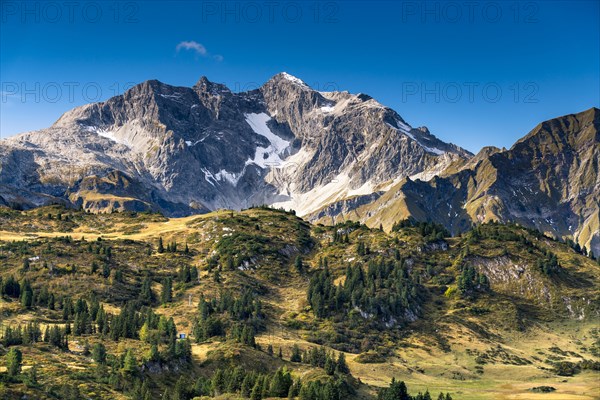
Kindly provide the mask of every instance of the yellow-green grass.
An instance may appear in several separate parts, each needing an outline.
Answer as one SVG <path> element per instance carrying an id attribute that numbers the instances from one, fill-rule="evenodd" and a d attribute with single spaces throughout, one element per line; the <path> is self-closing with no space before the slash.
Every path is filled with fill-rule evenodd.
<path id="1" fill-rule="evenodd" d="M 359 389 L 362 394 L 374 393 L 375 388 L 386 386 L 392 378 L 406 381 L 411 392 L 428 390 L 436 396 L 439 391 L 451 392 L 455 399 L 595 399 L 600 391 L 600 375 L 596 372 L 584 371 L 572 377 L 559 377 L 550 370 L 549 357 L 558 357 L 550 348 L 557 348 L 582 356 L 567 355 L 557 359 L 576 362 L 582 359 L 599 359 L 582 349 L 594 343 L 589 330 L 598 326 L 597 321 L 569 319 L 549 318 L 550 322 L 535 322 L 521 331 L 506 328 L 514 323 L 516 306 L 509 297 L 495 293 L 470 302 L 457 298 L 434 297 L 442 303 L 426 308 L 428 329 L 418 323 L 403 332 L 381 332 L 384 344 L 394 351 L 383 363 L 367 364 L 358 362 L 358 354 L 345 354 L 353 375 L 370 386 Z M 291 261 L 289 266 L 261 264 L 256 272 L 249 271 L 245 274 L 224 272 L 222 284 L 215 283 L 208 272 L 202 271 L 199 285 L 176 290 L 176 300 L 168 305 L 155 307 L 155 312 L 174 318 L 180 332 L 191 333 L 200 295 L 215 297 L 223 286 L 235 290 L 243 283 L 263 286 L 266 290 L 261 296 L 270 320 L 266 330 L 256 338 L 264 350 L 270 343 L 277 353 L 280 346 L 287 360 L 295 343 L 303 350 L 316 345 L 308 341 L 312 332 L 308 330 L 287 328 L 287 323 L 294 320 L 326 330 L 332 329 L 332 322 L 317 321 L 307 304 L 306 295 L 308 276 L 295 273 Z M 129 220 L 116 214 L 85 216 L 72 231 L 38 231 L 30 233 L 0 230 L 0 240 L 30 240 L 36 237 L 52 237 L 70 235 L 75 239 L 95 240 L 99 235 L 108 242 L 126 239 L 156 244 L 157 237 L 162 237 L 165 244 L 175 239 L 180 245 L 187 241 L 195 252 L 191 263 L 202 266 L 220 238 L 232 215 L 229 210 L 198 216 L 165 220 Z M 312 270 L 318 265 L 319 258 L 327 256 L 337 283 L 343 281 L 343 271 L 349 262 L 360 259 L 356 253 L 356 244 L 361 241 L 369 245 L 376 255 L 388 249 L 393 238 L 397 236 L 402 257 L 428 258 L 428 254 L 418 254 L 414 248 L 424 245 L 424 240 L 409 229 L 390 234 L 373 230 L 360 229 L 349 234 L 351 245 L 328 245 L 334 229 L 329 227 L 313 228 L 312 235 L 319 244 L 311 253 L 304 254 L 305 262 Z M 597 272 L 590 262 L 561 245 L 541 239 L 538 245 L 551 247 L 565 267 L 571 272 L 584 274 L 596 285 L 590 288 L 564 286 L 550 287 L 557 292 L 576 295 L 584 292 L 597 293 Z M 81 345 L 83 338 L 77 338 L 71 342 L 73 353 L 63 359 L 61 353 L 54 351 L 44 352 L 35 347 L 25 350 L 26 367 L 36 361 L 45 375 L 47 368 L 93 368 L 90 358 L 81 355 L 75 341 Z M 497 259 L 505 249 L 530 265 L 540 254 L 529 254 L 513 242 L 495 243 L 487 239 L 471 246 L 471 251 L 484 258 Z M 215 341 L 192 345 L 193 358 L 201 365 L 219 350 L 228 357 L 240 354 L 247 361 L 261 354 L 240 352 L 239 346 Z M 248 219 L 260 217 L 265 235 L 284 236 L 286 225 L 277 225 L 279 216 L 265 210 L 250 210 L 234 214 Z M 476 361 L 477 354 L 493 353 L 498 346 L 508 355 L 529 360 L 532 364 L 508 365 L 499 358 L 480 366 Z M 43 320 L 45 315 L 19 311 L 17 301 L 0 305 L 11 309 L 7 323 L 24 323 L 31 320 Z M 464 238 L 448 239 L 452 250 L 435 254 L 435 262 L 451 264 L 464 245 Z M 120 354 L 130 344 L 141 358 L 150 346 L 133 341 L 107 342 L 110 354 Z M 461 305 L 488 307 L 492 312 L 481 316 L 472 316 Z M 301 376 L 313 373 L 309 366 L 285 363 Z M 553 386 L 557 392 L 540 394 L 528 391 L 535 386 Z M 168 261 L 175 257 L 171 254 L 154 254 L 147 259 Z M 436 342 L 443 335 L 451 350 L 445 352 Z M 264 270 L 276 273 L 285 279 L 270 280 Z M 486 338 L 473 329 L 480 326 L 491 335 Z M 535 275 L 536 283 L 545 284 L 545 278 Z M 113 312 L 118 312 L 118 306 L 105 304 Z M 157 282 L 153 288 L 156 294 L 160 292 L 161 286 Z M 158 266 L 156 272 L 167 272 L 166 267 Z M 526 297 L 514 301 L 534 301 Z M 457 273 L 451 266 L 446 273 Z M 428 284 L 434 293 L 436 285 Z M 5 362 L 0 355 L 0 366 Z"/>

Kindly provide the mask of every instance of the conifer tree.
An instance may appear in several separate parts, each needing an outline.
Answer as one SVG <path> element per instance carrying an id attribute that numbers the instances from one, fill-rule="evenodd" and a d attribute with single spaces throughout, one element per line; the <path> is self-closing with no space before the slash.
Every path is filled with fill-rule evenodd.
<path id="1" fill-rule="evenodd" d="M 6 356 L 6 368 L 7 372 L 10 377 L 14 377 L 18 375 L 21 371 L 22 363 L 22 354 L 20 350 L 16 348 L 12 347 L 8 352 Z"/>
<path id="2" fill-rule="evenodd" d="M 162 304 L 165 304 L 171 302 L 172 298 L 172 280 L 169 276 L 163 280 L 162 285 L 161 300 Z"/>

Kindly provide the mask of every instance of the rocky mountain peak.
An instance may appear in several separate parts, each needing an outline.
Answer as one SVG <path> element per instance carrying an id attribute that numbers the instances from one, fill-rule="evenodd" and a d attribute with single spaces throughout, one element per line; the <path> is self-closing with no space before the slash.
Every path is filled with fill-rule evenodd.
<path id="1" fill-rule="evenodd" d="M 298 78 L 286 72 L 282 72 L 275 75 L 269 80 L 264 85 L 283 84 L 290 85 L 294 85 L 299 88 L 306 89 L 311 89 L 305 82 Z"/>
<path id="2" fill-rule="evenodd" d="M 202 76 L 198 81 L 193 87 L 197 92 L 204 93 L 208 93 L 213 95 L 226 94 L 231 94 L 231 91 L 226 85 L 209 81 L 206 76 Z"/>
<path id="3" fill-rule="evenodd" d="M 417 129 L 421 132 L 426 135 L 431 135 L 430 131 L 429 131 L 428 127 L 424 126 L 420 126 L 422 127 L 415 128 Z"/>
<path id="4" fill-rule="evenodd" d="M 370 96 L 370 95 L 362 93 L 358 93 L 356 96 L 357 99 L 361 101 L 366 102 L 374 99 Z"/>
<path id="5" fill-rule="evenodd" d="M 124 92 L 122 95 L 125 100 L 134 101 L 144 97 L 147 100 L 152 98 L 161 93 L 171 92 L 173 87 L 155 79 L 151 79 L 138 84 L 133 86 Z M 111 100 L 110 98 L 107 102 Z"/>

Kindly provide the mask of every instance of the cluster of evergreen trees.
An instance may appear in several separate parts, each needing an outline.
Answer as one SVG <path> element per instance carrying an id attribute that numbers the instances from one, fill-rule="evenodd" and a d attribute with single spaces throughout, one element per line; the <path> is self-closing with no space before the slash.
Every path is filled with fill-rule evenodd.
<path id="1" fill-rule="evenodd" d="M 96 243 L 89 242 L 86 248 L 87 252 L 95 254 L 101 256 L 103 256 L 99 258 L 103 259 L 110 260 L 112 256 L 112 247 L 101 240 L 100 236 L 96 242 Z M 69 244 L 73 239 L 69 239 Z"/>
<path id="2" fill-rule="evenodd" d="M 351 373 L 345 359 L 344 353 L 340 353 L 336 360 L 334 352 L 328 352 L 322 347 L 313 347 L 308 351 L 303 354 L 301 358 L 299 351 L 295 345 L 292 352 L 291 361 L 304 362 L 305 364 L 309 364 L 314 367 L 318 367 L 323 368 L 328 375 L 332 376 L 336 374 L 341 374 L 343 375 Z"/>
<path id="3" fill-rule="evenodd" d="M 349 237 L 349 233 L 346 231 L 339 229 L 335 229 L 332 238 L 332 243 L 339 243 L 346 244 L 350 242 Z"/>
<path id="4" fill-rule="evenodd" d="M 177 335 L 177 328 L 172 317 L 167 319 L 164 315 L 157 314 L 150 308 L 144 308 L 140 311 L 137 310 L 135 303 L 130 302 L 123 307 L 118 315 L 111 316 L 111 321 L 109 331 L 110 338 L 117 341 L 121 338 L 129 338 L 142 340 L 152 344 L 159 344 L 161 343 L 172 344 L 176 341 Z"/>
<path id="5" fill-rule="evenodd" d="M 396 232 L 402 229 L 407 228 L 416 228 L 418 233 L 422 236 L 429 241 L 436 240 L 440 240 L 451 236 L 449 232 L 443 225 L 428 221 L 417 221 L 413 218 L 409 218 L 400 221 L 393 224 L 392 228 L 392 232 Z"/>
<path id="6" fill-rule="evenodd" d="M 371 260 L 368 264 L 366 272 L 361 265 L 349 266 L 346 270 L 345 279 L 343 284 L 334 285 L 334 279 L 329 270 L 326 259 L 322 259 L 319 266 L 323 268 L 311 278 L 307 297 L 317 317 L 323 318 L 342 312 L 349 312 L 356 309 L 364 316 L 373 317 L 381 321 L 387 322 L 404 318 L 408 309 L 414 314 L 418 313 L 420 303 L 418 279 L 410 276 L 402 260 L 387 261 L 383 259 Z"/>
<path id="7" fill-rule="evenodd" d="M 274 374 L 262 374 L 252 371 L 248 372 L 239 366 L 233 369 L 218 369 L 213 375 L 210 381 L 210 385 L 204 384 L 204 395 L 218 396 L 225 393 L 233 393 L 240 394 L 242 397 L 257 400 L 270 397 L 287 397 L 291 393 L 296 397 L 298 388 L 299 382 L 295 384 L 289 372 L 285 369 L 278 369 Z"/>
<path id="8" fill-rule="evenodd" d="M 354 231 L 364 226 L 361 223 L 352 221 L 344 221 L 346 222 L 336 224 L 333 228 L 334 230 L 332 238 L 330 242 L 334 244 L 338 243 L 345 244 L 351 243 L 350 242 L 349 234 Z"/>
<path id="9" fill-rule="evenodd" d="M 341 400 L 345 399 L 348 393 L 353 393 L 354 391 L 343 379 L 338 379 L 334 381 L 329 380 L 324 382 L 320 381 L 311 381 L 301 386 L 299 393 L 300 400 Z"/>
<path id="10" fill-rule="evenodd" d="M 5 328 L 0 340 L 0 342 L 4 347 L 23 345 L 29 345 L 40 342 L 48 343 L 56 347 L 64 350 L 68 349 L 68 336 L 71 332 L 70 325 L 63 327 L 56 325 L 47 326 L 43 334 L 38 323 L 33 322 L 23 326 L 18 326 L 14 328 L 9 326 Z"/>
<path id="11" fill-rule="evenodd" d="M 39 290 L 34 290 L 31 286 L 29 280 L 24 279 L 19 283 L 12 274 L 3 280 L 0 276 L 0 295 L 12 298 L 19 299 L 22 305 L 27 308 L 31 308 L 37 306 L 45 307 L 54 310 L 56 298 L 54 294 L 49 292 L 46 287 L 43 287 Z"/>
<path id="12" fill-rule="evenodd" d="M 419 392 L 416 396 L 412 396 L 408 394 L 407 385 L 402 381 L 397 381 L 393 378 L 388 388 L 381 389 L 378 394 L 378 400 L 433 400 L 428 390 L 423 393 Z M 436 400 L 452 400 L 452 396 L 448 393 L 444 394 L 440 393 Z"/>
<path id="13" fill-rule="evenodd" d="M 153 279 L 147 274 L 142 280 L 140 291 L 138 297 L 140 303 L 147 306 L 151 305 L 156 301 L 156 297 L 152 289 Z"/>
<path id="14" fill-rule="evenodd" d="M 153 280 L 151 276 L 146 275 L 142 281 L 138 300 L 145 305 L 154 305 L 157 299 L 152 289 Z M 182 285 L 197 283 L 199 275 L 197 268 L 187 265 L 183 265 L 179 267 L 176 277 L 176 281 Z M 173 300 L 173 286 L 174 282 L 173 277 L 167 276 L 161 280 L 161 290 L 159 299 L 161 304 L 167 304 Z"/>
<path id="15" fill-rule="evenodd" d="M 68 296 L 56 296 L 52 293 L 44 286 L 37 290 L 34 290 L 26 278 L 20 283 L 15 280 L 13 276 L 9 276 L 5 281 L 0 280 L 1 293 L 6 296 L 20 299 L 22 305 L 27 308 L 38 307 L 44 307 L 50 310 L 62 310 L 62 317 L 63 321 L 74 320 L 74 334 L 79 335 L 84 334 L 95 333 L 98 326 L 98 332 L 108 332 L 107 326 L 108 320 L 104 311 L 93 294 L 89 302 L 83 299 L 79 299 L 75 302 Z"/>
<path id="16" fill-rule="evenodd" d="M 547 249 L 544 253 L 544 259 L 538 259 L 536 265 L 538 269 L 546 275 L 551 276 L 556 274 L 560 272 L 561 268 L 556 255 Z"/>
<path id="17" fill-rule="evenodd" d="M 187 363 L 191 362 L 191 343 L 186 339 L 171 342 L 161 353 L 154 343 L 149 350 L 139 361 L 130 347 L 119 356 L 108 353 L 106 348 L 102 342 L 96 342 L 90 351 L 86 342 L 84 346 L 84 354 L 90 355 L 96 364 L 96 382 L 109 384 L 115 390 L 127 393 L 131 399 L 144 400 L 149 400 L 154 398 L 148 384 L 148 380 L 144 371 L 149 363 L 166 363 L 177 362 L 180 367 L 182 362 Z"/>
<path id="18" fill-rule="evenodd" d="M 111 275 L 111 271 L 112 249 L 110 245 L 104 243 L 100 237 L 95 243 L 88 243 L 87 247 L 87 251 L 90 253 L 96 254 L 99 262 L 101 262 L 102 266 L 100 273 L 103 278 L 108 279 Z M 91 265 L 90 271 L 91 275 L 97 273 L 100 268 L 97 261 L 93 261 Z M 117 270 L 115 271 L 116 277 L 116 281 L 122 282 L 122 271 Z"/>
<path id="19" fill-rule="evenodd" d="M 23 327 L 19 326 L 15 328 L 9 326 L 5 328 L 2 337 L 1 343 L 6 347 L 14 345 L 28 344 L 33 343 L 40 342 L 42 339 L 42 334 L 39 323 L 35 322 L 31 322 Z"/>
<path id="20" fill-rule="evenodd" d="M 70 297 L 60 297 L 56 304 L 56 309 L 62 309 L 62 318 L 67 324 L 62 328 L 57 325 L 47 327 L 43 339 L 48 342 L 60 348 L 67 348 L 67 335 L 77 336 L 95 334 L 117 341 L 122 338 L 141 339 L 156 344 L 162 343 L 175 345 L 177 330 L 172 317 L 168 319 L 161 315 L 155 314 L 151 308 L 145 307 L 140 310 L 136 301 L 126 303 L 116 315 L 107 313 L 102 306 L 93 295 L 89 301 L 81 298 L 74 302 Z M 42 337 L 38 324 L 29 324 L 24 327 L 12 328 L 7 326 L 2 335 L 2 342 L 5 346 L 34 343 L 39 341 Z"/>
<path id="21" fill-rule="evenodd" d="M 219 297 L 208 300 L 202 296 L 198 306 L 198 316 L 194 325 L 194 336 L 198 342 L 206 340 L 211 337 L 216 336 L 225 336 L 228 327 L 231 338 L 248 345 L 255 346 L 254 334 L 264 330 L 265 324 L 262 302 L 248 289 L 243 292 L 241 296 L 236 298 L 228 291 L 222 292 Z"/>
<path id="22" fill-rule="evenodd" d="M 167 399 L 187 400 L 197 396 L 220 396 L 224 394 L 237 394 L 245 398 L 257 400 L 273 397 L 282 398 L 294 398 L 298 397 L 303 400 L 343 400 L 348 393 L 353 393 L 353 388 L 346 383 L 345 376 L 350 373 L 342 352 L 336 359 L 334 352 L 328 353 L 323 347 L 316 347 L 302 353 L 295 345 L 290 361 L 301 362 L 317 367 L 323 368 L 332 378 L 325 382 L 309 382 L 304 384 L 299 380 L 294 380 L 287 369 L 281 368 L 272 374 L 259 373 L 255 371 L 249 371 L 240 366 L 233 368 L 217 369 L 210 378 L 198 377 L 193 385 L 185 376 L 181 377 L 173 388 L 165 391 L 162 398 Z M 139 383 L 135 384 L 131 395 L 132 399 L 145 400 L 146 386 Z M 120 366 L 125 362 L 121 360 Z"/>
<path id="23" fill-rule="evenodd" d="M 199 273 L 198 275 L 198 270 L 196 267 L 192 267 L 186 264 L 187 265 L 183 265 L 179 268 L 177 276 L 177 280 L 182 283 L 187 283 L 196 282 L 198 279 Z"/>
<path id="24" fill-rule="evenodd" d="M 228 394 L 234 394 L 253 400 L 259 400 L 267 398 L 299 398 L 303 400 L 341 400 L 354 391 L 347 383 L 343 376 L 329 379 L 324 382 L 314 381 L 303 383 L 299 379 L 294 380 L 287 368 L 280 368 L 272 374 L 267 374 L 245 369 L 240 366 L 233 368 L 217 369 L 210 378 L 198 377 L 193 384 L 184 375 L 180 378 L 172 389 L 167 389 L 162 396 L 162 400 L 186 400 L 202 396 L 216 397 Z M 131 397 L 135 400 L 145 400 L 144 394 L 147 389 L 144 384 L 136 383 Z"/>
<path id="25" fill-rule="evenodd" d="M 367 255 L 371 253 L 370 247 L 363 242 L 361 240 L 357 245 L 357 255 L 362 256 L 363 256 Z"/>
<path id="26" fill-rule="evenodd" d="M 517 225 L 509 225 L 501 224 L 491 221 L 486 223 L 475 225 L 468 234 L 468 243 L 473 244 L 485 239 L 490 239 L 496 241 L 508 241 L 519 242 L 525 245 L 532 244 L 524 235 L 516 234 L 513 229 Z"/>
<path id="27" fill-rule="evenodd" d="M 103 343 L 99 342 L 95 343 L 91 351 L 91 356 L 96 364 L 96 380 L 110 385 L 113 389 L 128 393 L 129 397 L 133 399 L 145 400 L 154 398 L 148 385 L 148 380 L 143 371 L 149 363 L 159 363 L 176 361 L 188 363 L 191 362 L 191 345 L 189 340 L 179 340 L 175 346 L 176 350 L 172 350 L 170 345 L 163 352 L 159 352 L 156 346 L 152 345 L 150 351 L 139 360 L 130 348 L 118 356 L 108 353 Z"/>
<path id="28" fill-rule="evenodd" d="M 172 253 L 176 253 L 178 250 L 178 245 L 176 241 L 173 241 L 167 244 L 166 248 L 165 249 L 162 237 L 159 237 L 157 252 L 161 254 L 165 252 Z M 188 254 L 190 250 L 187 243 L 185 244 L 184 253 Z"/>
<path id="29" fill-rule="evenodd" d="M 490 285 L 489 280 L 486 275 L 477 271 L 473 266 L 461 264 L 460 267 L 460 274 L 457 279 L 457 287 L 461 295 L 468 297 L 474 295 L 478 292 L 488 292 L 490 289 Z"/>
<path id="30" fill-rule="evenodd" d="M 0 278 L 0 293 L 2 296 L 6 296 L 14 298 L 19 298 L 21 291 L 21 286 L 19 282 L 13 277 L 15 276 L 10 275 L 6 279 Z"/>
<path id="31" fill-rule="evenodd" d="M 324 368 L 327 373 L 334 377 L 326 382 L 315 381 L 304 384 L 299 380 L 294 381 L 289 371 L 284 368 L 279 368 L 274 374 L 264 374 L 246 370 L 240 366 L 234 368 L 218 369 L 210 379 L 199 377 L 193 386 L 188 383 L 177 384 L 173 391 L 167 393 L 169 399 L 188 399 L 194 396 L 219 396 L 227 393 L 238 394 L 243 397 L 255 400 L 272 397 L 285 398 L 294 398 L 298 397 L 303 400 L 340 400 L 344 398 L 344 394 L 352 393 L 353 389 L 346 383 L 344 375 L 349 374 L 348 366 L 342 353 L 336 360 L 334 353 L 327 353 L 323 347 L 314 348 L 304 354 L 304 362 L 313 366 Z M 292 362 L 296 356 L 299 363 L 302 358 L 300 350 L 296 346 L 292 355 Z"/>

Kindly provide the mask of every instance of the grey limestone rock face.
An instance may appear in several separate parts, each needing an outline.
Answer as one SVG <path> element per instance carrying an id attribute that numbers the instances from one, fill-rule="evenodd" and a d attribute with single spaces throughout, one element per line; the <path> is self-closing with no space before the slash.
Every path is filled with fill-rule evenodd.
<path id="1" fill-rule="evenodd" d="M 279 204 L 297 209 L 302 214 L 305 208 L 315 209 L 330 202 L 352 196 L 352 191 L 364 187 L 361 191 L 436 167 L 442 153 L 466 159 L 471 155 L 458 147 L 441 142 L 428 132 L 412 129 L 393 111 L 365 95 L 333 92 L 323 93 L 312 89 L 299 79 L 281 72 L 258 89 L 235 94 L 222 84 L 214 83 L 203 77 L 192 87 L 174 87 L 152 79 L 104 102 L 90 104 L 68 111 L 49 128 L 12 137 L 0 142 L 0 180 L 4 202 L 21 202 L 25 208 L 60 200 L 95 211 L 101 211 L 110 206 L 122 209 L 143 207 L 176 216 L 224 208 L 238 209 L 259 204 Z M 324 191 L 330 195 L 320 199 L 311 199 L 310 192 Z M 19 191 L 30 196 L 9 195 Z"/>

